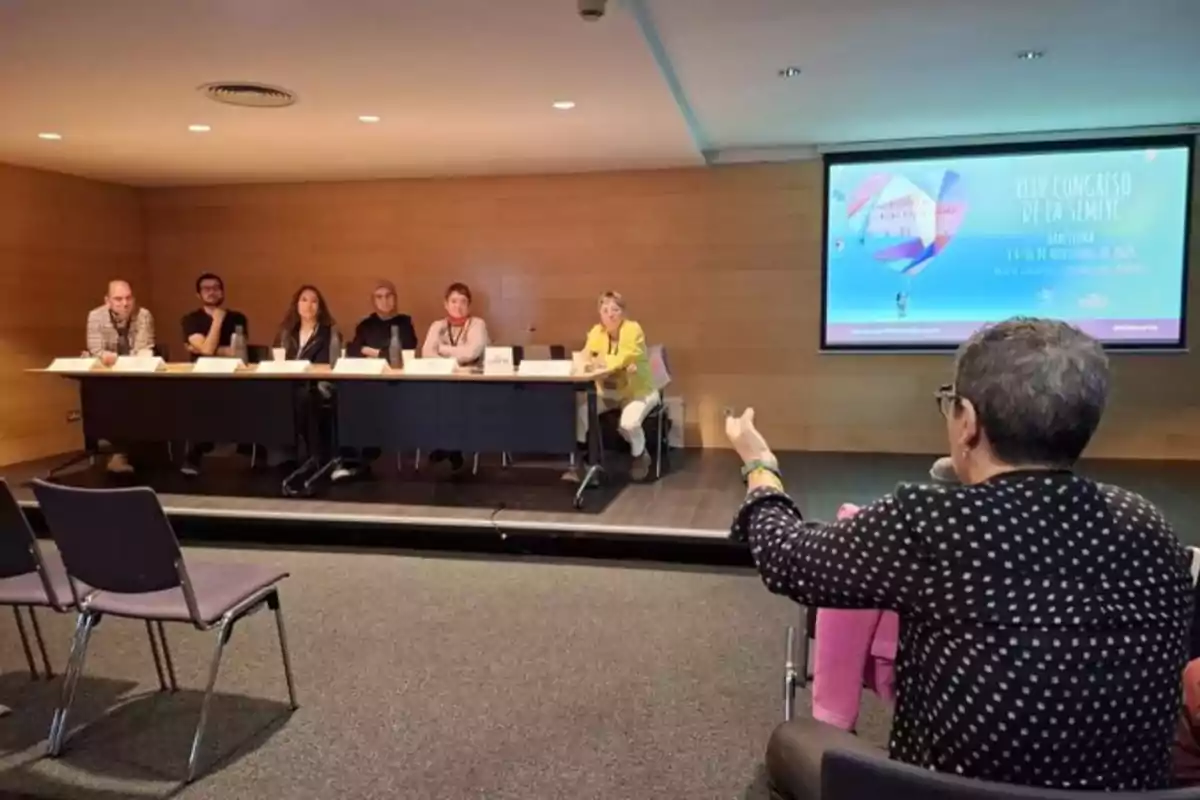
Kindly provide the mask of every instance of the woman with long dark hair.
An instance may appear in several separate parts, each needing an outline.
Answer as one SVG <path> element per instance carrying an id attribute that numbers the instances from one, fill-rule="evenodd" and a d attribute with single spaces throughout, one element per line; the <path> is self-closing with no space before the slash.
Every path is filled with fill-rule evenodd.
<path id="1" fill-rule="evenodd" d="M 281 324 L 279 338 L 289 360 L 298 359 L 318 363 L 330 363 L 330 342 L 336 322 L 323 295 L 317 287 L 306 284 L 299 287 L 293 295 L 287 311 Z"/>

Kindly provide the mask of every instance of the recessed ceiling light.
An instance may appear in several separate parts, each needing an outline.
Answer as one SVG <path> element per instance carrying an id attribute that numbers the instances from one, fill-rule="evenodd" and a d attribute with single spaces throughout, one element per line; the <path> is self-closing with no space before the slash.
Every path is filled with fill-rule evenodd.
<path id="1" fill-rule="evenodd" d="M 359 121 L 365 123 L 377 123 L 381 121 L 381 117 L 374 115 L 360 115 L 358 118 Z"/>
<path id="2" fill-rule="evenodd" d="M 558 110 L 570 110 L 576 107 L 575 102 L 567 100 L 560 100 L 552 103 L 552 107 Z"/>
<path id="3" fill-rule="evenodd" d="M 192 124 L 187 127 L 190 132 L 202 133 L 211 131 L 211 126 L 204 124 Z"/>
<path id="4" fill-rule="evenodd" d="M 1045 56 L 1045 52 L 1038 50 L 1025 50 L 1017 52 L 1016 57 L 1020 60 L 1031 61 L 1040 59 Z"/>
<path id="5" fill-rule="evenodd" d="M 783 78 L 791 78 L 799 76 L 802 72 L 801 68 L 794 66 L 788 66 L 778 71 L 778 75 Z"/>
<path id="6" fill-rule="evenodd" d="M 62 139 L 63 137 L 61 134 L 53 132 L 42 132 L 38 134 L 38 138 L 45 140 L 57 141 Z"/>

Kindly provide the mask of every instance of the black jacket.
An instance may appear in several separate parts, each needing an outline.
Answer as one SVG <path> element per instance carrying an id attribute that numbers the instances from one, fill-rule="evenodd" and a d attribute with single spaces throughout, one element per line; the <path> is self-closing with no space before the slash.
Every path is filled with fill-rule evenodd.
<path id="1" fill-rule="evenodd" d="M 398 327 L 401 348 L 411 350 L 417 349 L 417 336 L 410 315 L 400 314 L 384 320 L 376 312 L 361 321 L 356 328 L 354 337 L 347 347 L 347 356 L 352 357 L 361 357 L 363 346 L 378 349 L 386 359 L 391 340 L 392 327 Z"/>
<path id="2" fill-rule="evenodd" d="M 330 349 L 332 329 L 326 325 L 319 325 L 303 348 L 298 350 L 299 336 L 299 326 L 283 332 L 282 337 L 287 360 L 306 360 L 313 363 L 330 364 Z"/>

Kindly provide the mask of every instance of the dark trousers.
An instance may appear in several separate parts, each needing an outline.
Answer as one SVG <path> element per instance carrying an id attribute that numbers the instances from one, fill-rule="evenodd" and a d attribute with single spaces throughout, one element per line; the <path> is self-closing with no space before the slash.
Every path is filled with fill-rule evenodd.
<path id="1" fill-rule="evenodd" d="M 821 800 L 821 763 L 826 751 L 837 749 L 866 753 L 878 758 L 886 758 L 886 753 L 845 730 L 806 717 L 780 724 L 771 735 L 766 752 L 766 767 L 772 800 Z"/>

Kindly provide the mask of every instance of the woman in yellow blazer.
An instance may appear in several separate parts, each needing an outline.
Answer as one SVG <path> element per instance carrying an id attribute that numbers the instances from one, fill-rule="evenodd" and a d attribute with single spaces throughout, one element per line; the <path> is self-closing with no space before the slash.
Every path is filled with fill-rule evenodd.
<path id="1" fill-rule="evenodd" d="M 634 479 L 641 480 L 648 475 L 650 463 L 642 424 L 650 411 L 661 402 L 660 393 L 654 388 L 643 329 L 638 323 L 625 318 L 625 300 L 617 292 L 605 292 L 598 300 L 600 324 L 595 325 L 587 335 L 584 351 L 591 367 L 617 370 L 598 385 L 598 405 L 600 412 L 616 408 L 621 410 L 619 429 L 622 436 L 629 442 L 633 459 L 631 474 Z M 580 396 L 577 419 L 577 440 L 581 446 L 586 444 L 589 422 L 586 398 Z M 579 470 L 572 470 L 563 477 L 578 482 L 581 474 Z"/>

